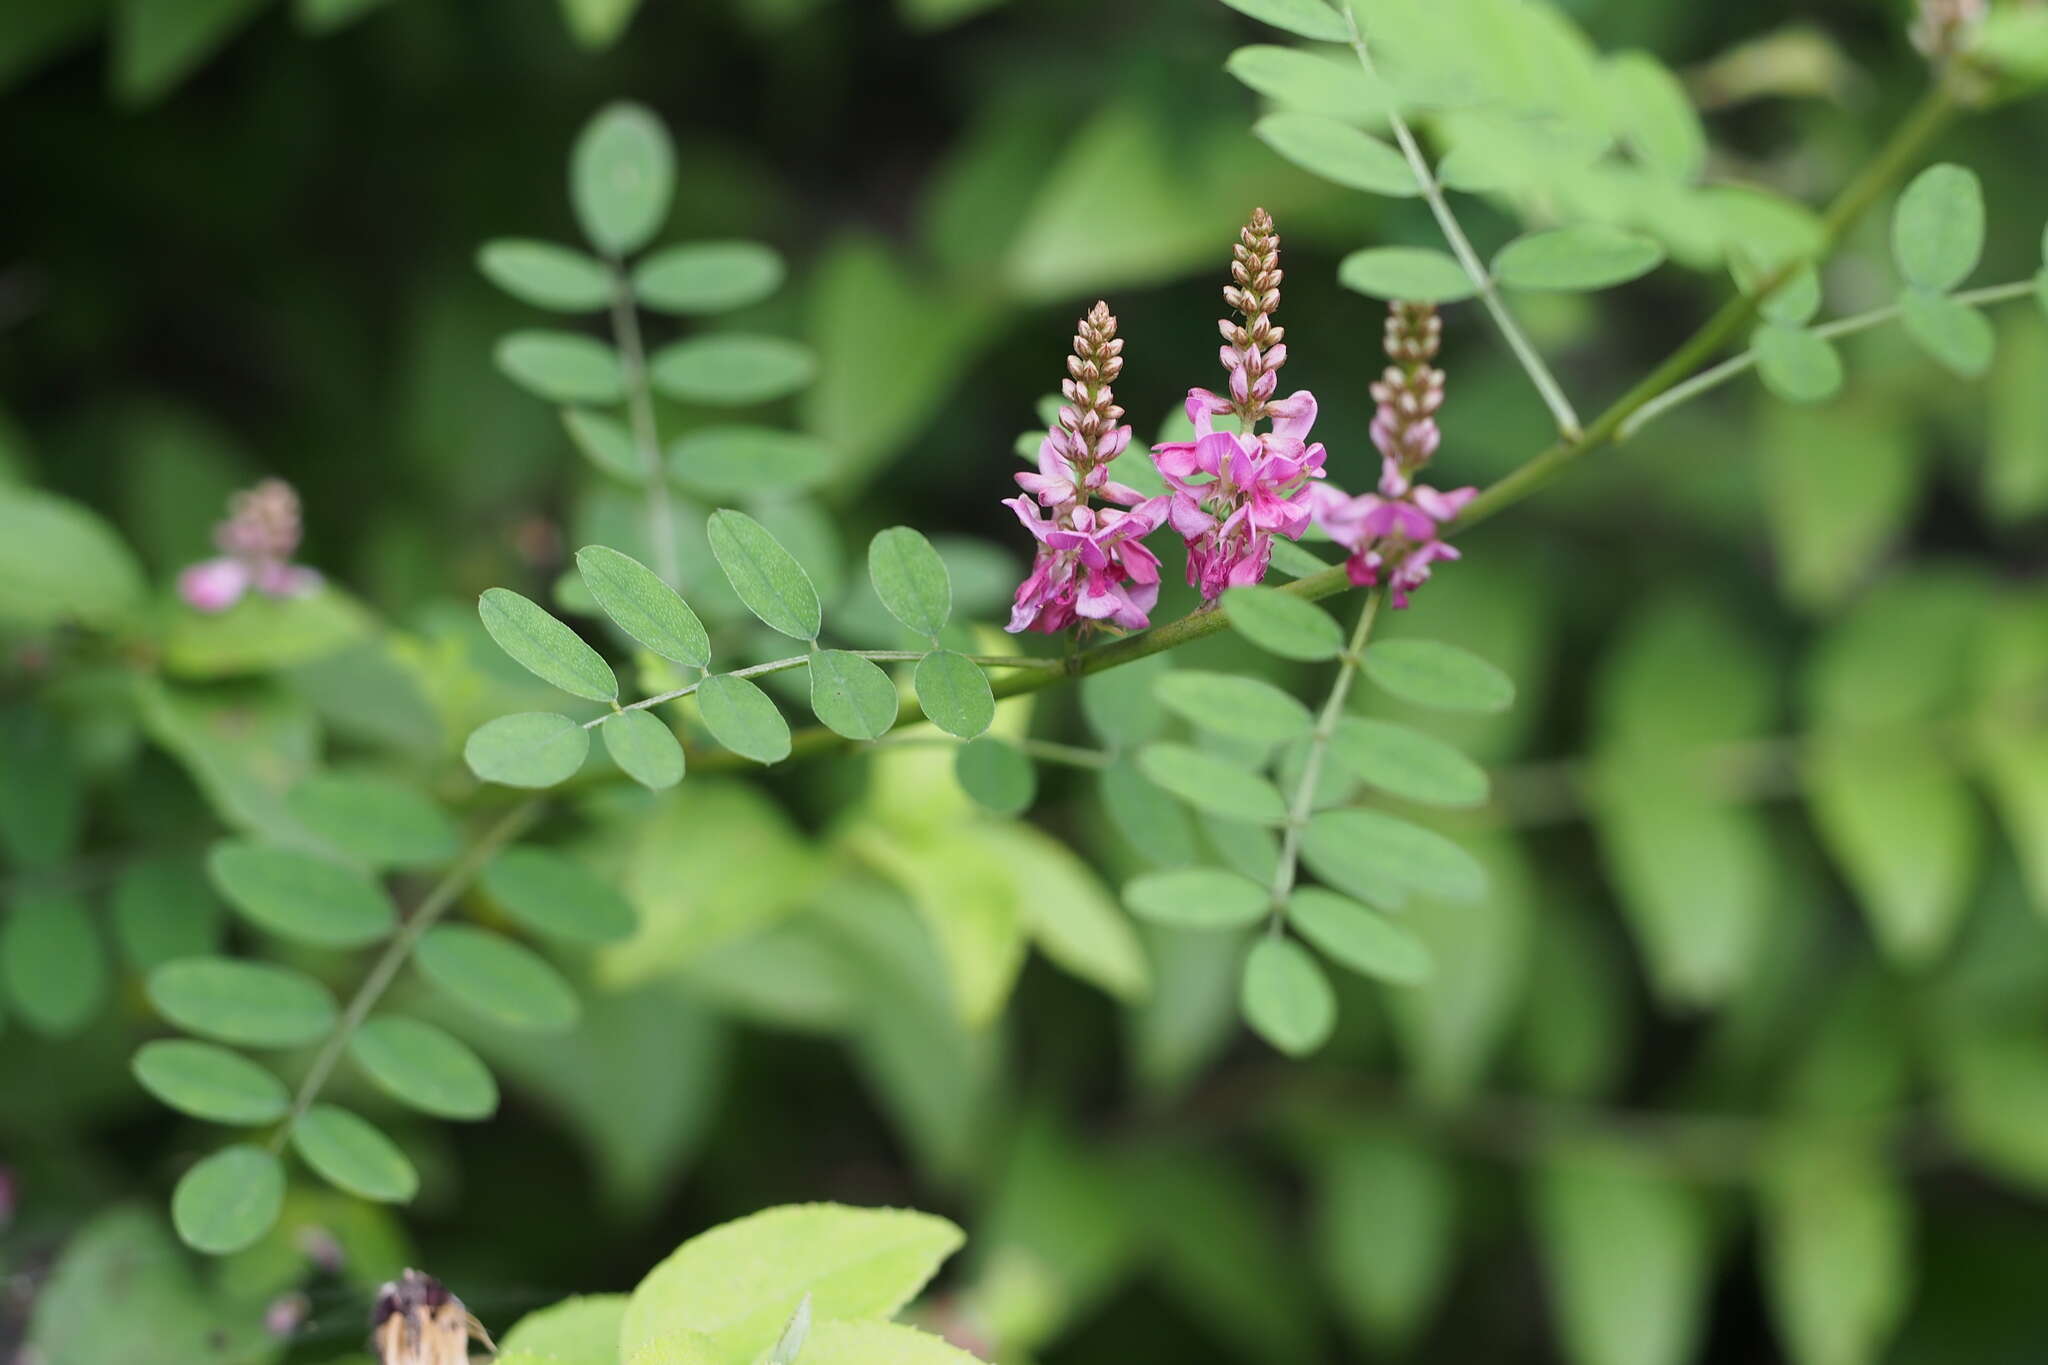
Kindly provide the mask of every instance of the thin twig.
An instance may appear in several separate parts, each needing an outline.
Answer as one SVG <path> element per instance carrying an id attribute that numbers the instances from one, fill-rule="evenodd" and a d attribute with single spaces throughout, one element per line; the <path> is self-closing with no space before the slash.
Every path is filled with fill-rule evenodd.
<path id="1" fill-rule="evenodd" d="M 534 797 L 511 809 L 486 831 L 423 897 L 412 915 L 389 942 L 357 990 L 303 1079 L 290 1109 L 271 1139 L 270 1148 L 281 1151 L 295 1126 L 315 1102 L 350 1041 L 410 957 L 414 947 L 503 846 L 519 836 L 538 815 L 543 801 Z"/>
<path id="2" fill-rule="evenodd" d="M 645 481 L 650 536 L 657 574 L 673 587 L 680 587 L 680 560 L 675 527 L 675 514 L 663 465 L 646 363 L 630 279 L 617 261 L 610 263 L 613 282 L 612 325 L 621 360 L 634 439 Z"/>
<path id="3" fill-rule="evenodd" d="M 1328 745 L 1341 718 L 1384 593 L 1376 588 L 1367 597 L 1308 745 L 1296 789 L 1291 800 L 1271 888 L 1272 927 L 1278 931 L 1296 879 L 1302 833 L 1313 810 L 1315 795 Z"/>
<path id="4" fill-rule="evenodd" d="M 1577 412 L 1538 352 L 1516 322 L 1499 293 L 1491 273 L 1471 245 L 1407 122 L 1396 108 L 1390 94 L 1386 109 L 1390 127 L 1422 194 L 1459 263 L 1510 348 L 1550 410 L 1563 438 L 1577 438 L 1582 429 Z M 1380 79 L 1364 38 L 1349 7 L 1344 7 L 1352 48 L 1368 79 L 1378 83 Z"/>

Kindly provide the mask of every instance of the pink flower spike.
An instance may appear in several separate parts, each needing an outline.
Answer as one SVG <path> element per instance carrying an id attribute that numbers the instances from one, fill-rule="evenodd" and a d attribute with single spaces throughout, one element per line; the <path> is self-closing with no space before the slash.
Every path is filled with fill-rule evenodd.
<path id="1" fill-rule="evenodd" d="M 190 606 L 199 611 L 214 614 L 225 611 L 239 602 L 251 586 L 251 571 L 240 559 L 221 557 L 189 566 L 180 573 L 178 581 L 179 596 Z"/>

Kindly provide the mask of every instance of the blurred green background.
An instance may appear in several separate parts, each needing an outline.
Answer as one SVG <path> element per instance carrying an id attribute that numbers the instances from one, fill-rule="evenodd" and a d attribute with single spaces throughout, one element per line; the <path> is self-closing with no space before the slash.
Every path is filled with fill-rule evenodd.
<path id="1" fill-rule="evenodd" d="M 263 1248 L 194 1270 L 151 1221 L 205 1133 L 155 1107 L 128 1079 L 125 1055 L 156 1028 L 126 967 L 92 1028 L 62 1041 L 0 1032 L 0 1153 L 14 1196 L 0 1259 L 0 1359 L 40 1313 L 38 1365 L 177 1358 L 80 1347 L 108 1293 L 119 1313 L 242 1317 L 303 1281 L 312 1314 L 283 1346 L 294 1363 L 349 1358 L 371 1282 L 403 1260 L 435 1270 L 494 1328 L 568 1292 L 624 1287 L 690 1232 L 770 1203 L 832 1198 L 945 1211 L 971 1238 L 925 1319 L 1012 1361 L 1246 1360 L 1996 1362 L 2039 1359 L 2048 1311 L 2030 1273 L 2048 1246 L 2048 536 L 2048 338 L 2037 310 L 2013 307 L 1987 380 L 1957 381 L 1886 329 L 1856 339 L 1839 399 L 1792 410 L 1740 380 L 1475 533 L 1394 629 L 1458 640 L 1514 675 L 1522 698 L 1509 717 L 1442 728 L 1495 769 L 1496 802 L 1460 827 L 1497 873 L 1493 899 L 1431 928 L 1439 980 L 1405 996 L 1346 981 L 1340 1038 L 1311 1062 L 1287 1062 L 1241 1034 L 1228 993 L 1235 945 L 1147 931 L 1153 995 L 1129 1006 L 1034 960 L 999 1023 L 971 1033 L 929 1001 L 937 969 L 899 894 L 851 865 L 849 821 L 920 819 L 913 764 L 802 765 L 657 805 L 598 792 L 576 807 L 567 837 L 622 866 L 642 900 L 739 905 L 745 932 L 609 983 L 582 1033 L 544 1048 L 476 1037 L 509 1083 L 495 1122 L 403 1132 L 429 1188 L 398 1218 L 308 1188 Z M 1204 0 L 627 0 L 35 1 L 0 16 L 0 472 L 88 502 L 118 525 L 158 580 L 203 554 L 226 492 L 274 472 L 305 497 L 309 561 L 371 605 L 436 679 L 421 719 L 341 678 L 293 677 L 276 749 L 405 750 L 455 798 L 446 760 L 486 686 L 469 602 L 494 583 L 544 597 L 573 547 L 617 528 L 617 495 L 577 458 L 553 414 L 492 367 L 494 338 L 533 319 L 477 274 L 475 248 L 492 236 L 574 237 L 562 170 L 576 130 L 610 99 L 645 101 L 677 137 L 680 192 L 664 239 L 754 237 L 786 254 L 790 285 L 740 320 L 816 348 L 819 383 L 770 413 L 831 443 L 835 472 L 802 520 L 818 563 L 844 580 L 871 530 L 897 522 L 982 543 L 963 602 L 993 621 L 1028 548 L 999 499 L 1082 310 L 1108 296 L 1128 343 L 1120 397 L 1145 440 L 1191 386 L 1215 384 L 1217 293 L 1236 224 L 1263 203 L 1284 234 L 1290 384 L 1316 390 L 1335 479 L 1365 488 L 1381 307 L 1335 285 L 1336 261 L 1358 245 L 1435 240 L 1422 207 L 1356 196 L 1286 166 L 1249 133 L 1259 101 L 1222 70 L 1232 49 L 1272 35 Z M 1927 81 L 1898 4 L 1581 0 L 1561 6 L 1606 50 L 1645 48 L 1685 75 L 1716 142 L 1712 170 L 1819 204 L 1853 173 Z M 87 886 L 98 895 L 126 847 L 198 841 L 218 829 L 164 725 L 104 711 L 105 661 L 53 682 L 37 644 L 17 642 L 4 668 L 8 702 L 54 706 L 90 757 Z M 1619 293 L 1517 301 L 1583 409 L 1618 394 L 1727 293 L 1725 274 L 1663 272 Z M 1487 483 L 1547 443 L 1545 413 L 1472 304 L 1448 309 L 1442 484 Z M 1984 176 L 1992 229 L 1982 282 L 2025 278 L 2041 265 L 2043 107 L 2020 103 L 1957 127 L 1937 150 Z M 1103 817 L 1087 775 L 1047 767 L 1033 818 L 1113 882 L 1145 861 Z M 1825 273 L 1831 314 L 1885 304 L 1892 293 L 1879 214 Z M 1870 924 L 1890 914 L 1941 925 L 1919 961 L 1880 953 Z M 1050 693 L 1029 721 L 1042 737 L 1090 743 L 1075 695 Z M 1188 654 L 1320 691 L 1320 680 L 1216 641 Z M 1520 230 L 1504 206 L 1459 200 L 1484 251 Z M 339 1274 L 308 1254 L 307 1227 L 343 1239 Z M 268 1359 L 260 1339 L 192 1359 Z"/>

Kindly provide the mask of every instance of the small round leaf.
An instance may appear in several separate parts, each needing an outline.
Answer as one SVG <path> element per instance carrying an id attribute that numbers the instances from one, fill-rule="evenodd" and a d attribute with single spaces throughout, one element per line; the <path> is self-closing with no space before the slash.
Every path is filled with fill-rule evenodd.
<path id="1" fill-rule="evenodd" d="M 1441 642 L 1421 640 L 1391 640 L 1372 645 L 1363 654 L 1363 671 L 1372 682 L 1392 695 L 1419 706 L 1456 711 L 1501 712 L 1513 703 L 1514 685 L 1507 675 L 1490 663 L 1466 651 Z"/>
<path id="2" fill-rule="evenodd" d="M 760 522 L 742 512 L 725 509 L 713 513 L 706 525 L 710 546 L 723 572 L 747 608 L 773 629 L 800 640 L 815 640 L 821 625 L 821 607 L 812 581 L 799 563 Z"/>
<path id="3" fill-rule="evenodd" d="M 791 750 L 790 727 L 771 698 L 749 679 L 728 675 L 716 675 L 705 679 L 696 692 L 701 719 L 716 741 L 737 754 L 763 764 L 777 763 L 788 756 Z"/>
<path id="4" fill-rule="evenodd" d="M 742 334 L 715 334 L 673 343 L 653 355 L 648 373 L 656 388 L 678 401 L 708 405 L 749 406 L 785 397 L 809 385 L 815 377 L 817 366 L 813 351 L 800 343 L 774 336 Z"/>
<path id="5" fill-rule="evenodd" d="M 1372 978 L 1402 985 L 1416 985 L 1428 979 L 1434 967 L 1428 949 L 1411 931 L 1387 917 L 1348 898 L 1320 888 L 1303 888 L 1294 893 L 1288 904 L 1288 922 L 1323 953 L 1341 965 Z"/>
<path id="6" fill-rule="evenodd" d="M 1431 248 L 1381 247 L 1354 251 L 1339 264 L 1338 279 L 1345 287 L 1378 299 L 1441 303 L 1453 302 L 1471 297 L 1478 290 L 1463 268 L 1453 257 Z"/>
<path id="7" fill-rule="evenodd" d="M 209 1255 L 227 1255 L 252 1245 L 276 1223 L 282 1208 L 285 1183 L 281 1164 L 272 1153 L 243 1143 L 220 1150 L 194 1165 L 180 1178 L 172 1197 L 172 1221 L 180 1239 L 196 1250 Z"/>
<path id="8" fill-rule="evenodd" d="M 655 114 L 639 104 L 618 101 L 600 110 L 580 134 L 571 158 L 571 198 L 578 220 L 591 242 L 607 255 L 622 255 L 640 248 L 658 231 L 668 212 L 674 181 L 674 152 L 668 135 Z"/>
<path id="9" fill-rule="evenodd" d="M 811 705 L 819 720 L 836 733 L 857 741 L 870 741 L 879 738 L 893 726 L 899 709 L 895 687 L 888 674 L 871 661 L 844 650 L 814 651 L 809 662 Z"/>
<path id="10" fill-rule="evenodd" d="M 643 304 L 658 311 L 686 315 L 710 314 L 747 306 L 771 296 L 781 285 L 787 272 L 779 254 L 765 245 L 743 241 L 693 243 L 663 248 L 644 259 L 632 275 L 635 293 Z"/>
<path id="11" fill-rule="evenodd" d="M 388 1136 L 360 1116 L 332 1104 L 316 1104 L 296 1121 L 291 1130 L 292 1146 L 315 1172 L 342 1191 L 373 1201 L 393 1203 L 408 1202 L 418 1190 L 418 1176 L 411 1162 Z"/>
<path id="12" fill-rule="evenodd" d="M 561 1033 L 573 1028 L 580 1014 L 580 1005 L 572 987 L 553 966 L 526 947 L 496 934 L 467 925 L 440 925 L 422 937 L 414 958 L 427 979 L 471 1010 L 507 1028 L 542 1033 Z"/>
<path id="13" fill-rule="evenodd" d="M 264 1067 L 238 1054 L 209 1043 L 183 1039 L 164 1039 L 145 1043 L 131 1060 L 131 1070 L 144 1089 L 168 1106 L 193 1117 L 222 1124 L 251 1126 L 274 1122 L 288 1113 L 291 1096 L 282 1082 Z"/>
<path id="14" fill-rule="evenodd" d="M 1979 378 L 1989 369 L 1995 354 L 1996 336 L 1994 327 L 1980 311 L 1949 297 L 1909 289 L 1900 299 L 1901 317 L 1906 332 L 1928 355 L 1953 372 L 1965 378 Z"/>
<path id="15" fill-rule="evenodd" d="M 528 712 L 499 717 L 476 729 L 465 744 L 464 758 L 470 768 L 481 779 L 505 785 L 528 788 L 546 788 L 566 780 L 577 772 L 588 754 L 589 732 L 570 718 L 552 713 Z"/>
<path id="16" fill-rule="evenodd" d="M 481 886 L 511 918 L 536 932 L 572 941 L 591 943 L 616 942 L 630 937 L 638 920 L 632 907 L 621 894 L 589 872 L 578 861 L 547 849 L 517 846 L 500 854 L 482 873 Z"/>
<path id="17" fill-rule="evenodd" d="M 1125 904 L 1135 915 L 1152 922 L 1183 929 L 1216 930 L 1247 928 L 1264 919 L 1272 909 L 1271 889 L 1234 872 L 1218 868 L 1176 868 L 1143 875 L 1127 883 L 1122 894 Z"/>
<path id="18" fill-rule="evenodd" d="M 272 965 L 225 958 L 188 958 L 166 963 L 148 976 L 145 990 L 153 1006 L 166 1020 L 194 1034 L 235 1045 L 284 1048 L 307 1045 L 328 1035 L 337 1017 L 333 997 L 323 985 L 300 971 Z"/>
<path id="19" fill-rule="evenodd" d="M 1292 1056 L 1303 1056 L 1320 1049 L 1334 1029 L 1337 1005 L 1329 981 L 1310 953 L 1290 939 L 1269 936 L 1260 939 L 1246 959 L 1240 990 L 1240 1009 L 1253 1030 L 1275 1048 Z"/>
<path id="20" fill-rule="evenodd" d="M 955 756 L 954 771 L 961 788 L 977 803 L 998 814 L 1015 815 L 1026 811 L 1035 799 L 1037 784 L 1036 770 L 1027 757 L 1012 743 L 992 736 L 984 736 L 961 746 Z"/>
<path id="21" fill-rule="evenodd" d="M 1288 592 L 1265 587 L 1239 587 L 1226 590 L 1221 603 L 1233 629 L 1260 648 L 1281 657 L 1304 661 L 1317 661 L 1336 657 L 1344 651 L 1344 637 L 1341 627 L 1325 610 Z"/>
<path id="22" fill-rule="evenodd" d="M 1910 286 L 1940 294 L 1959 286 L 1975 269 L 1981 257 L 1985 236 L 1985 209 L 1980 182 L 1974 172 L 1957 165 L 1944 163 L 1926 168 L 1908 186 L 1899 199 L 1892 222 L 1892 245 L 1897 265 Z"/>
<path id="23" fill-rule="evenodd" d="M 618 697 L 618 682 L 609 664 L 570 628 L 528 598 L 505 588 L 488 588 L 479 599 L 479 616 L 492 639 L 514 660 L 545 681 L 573 695 L 597 701 L 612 701 Z"/>
<path id="24" fill-rule="evenodd" d="M 408 1018 L 388 1015 L 367 1020 L 350 1039 L 349 1050 L 359 1066 L 387 1094 L 423 1112 L 452 1120 L 479 1120 L 496 1112 L 499 1090 L 489 1069 L 468 1046 L 436 1026 Z"/>
<path id="25" fill-rule="evenodd" d="M 952 610 L 952 588 L 945 564 L 925 536 L 908 527 L 898 526 L 882 530 L 871 540 L 868 556 L 869 575 L 878 597 L 888 612 L 913 633 L 929 638 L 943 631 Z"/>
<path id="26" fill-rule="evenodd" d="M 668 726 L 645 709 L 622 711 L 605 718 L 599 728 L 611 758 L 630 778 L 651 790 L 665 790 L 678 784 L 685 775 L 685 756 L 680 744 Z"/>
<path id="27" fill-rule="evenodd" d="M 1790 403 L 1810 403 L 1824 401 L 1839 391 L 1843 381 L 1843 367 L 1837 351 L 1824 337 L 1800 327 L 1768 323 L 1755 331 L 1751 345 L 1760 379 L 1774 395 Z"/>
<path id="28" fill-rule="evenodd" d="M 520 300 L 540 308 L 572 313 L 602 310 L 611 302 L 612 284 L 606 265 L 585 253 L 552 243 L 521 239 L 501 239 L 486 243 L 479 251 L 478 267 L 490 281 Z"/>
<path id="29" fill-rule="evenodd" d="M 247 920 L 272 933 L 294 941 L 329 948 L 358 948 L 386 937 L 397 924 L 396 910 L 377 882 L 358 870 L 297 849 L 245 841 L 224 841 L 215 845 L 209 856 L 209 871 L 216 888 Z"/>
<path id="30" fill-rule="evenodd" d="M 966 656 L 947 650 L 934 650 L 917 663 L 912 682 L 921 708 L 929 719 L 941 729 L 962 739 L 976 739 L 994 722 L 995 706 L 991 685 L 983 669 Z"/>
<path id="31" fill-rule="evenodd" d="M 495 350 L 496 363 L 507 376 L 534 395 L 555 404 L 604 404 L 622 401 L 625 395 L 624 375 L 617 356 L 609 347 L 594 339 L 574 333 L 528 329 L 502 337 Z"/>

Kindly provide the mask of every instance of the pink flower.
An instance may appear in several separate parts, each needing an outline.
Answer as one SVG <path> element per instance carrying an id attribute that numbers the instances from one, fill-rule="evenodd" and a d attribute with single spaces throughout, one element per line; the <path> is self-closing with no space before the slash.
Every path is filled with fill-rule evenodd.
<path id="1" fill-rule="evenodd" d="M 268 479 L 231 497 L 228 518 L 215 526 L 214 539 L 223 556 L 189 566 L 179 575 L 178 592 L 187 604 L 201 612 L 216 613 L 230 609 L 252 589 L 272 598 L 300 597 L 317 590 L 323 580 L 315 570 L 289 562 L 300 540 L 299 501 L 291 487 L 279 480 Z"/>
<path id="2" fill-rule="evenodd" d="M 1005 500 L 1040 544 L 1031 572 L 1017 591 L 1008 630 L 1056 633 L 1081 620 L 1105 621 L 1127 629 L 1145 628 L 1158 596 L 1160 579 L 1158 558 L 1141 543 L 1143 537 L 1156 529 L 1166 514 L 1167 498 L 1153 498 L 1132 509 L 1075 507 L 1061 520 L 1042 518 L 1029 498 L 1019 497 Z"/>
<path id="3" fill-rule="evenodd" d="M 1353 583 L 1363 586 L 1378 585 L 1384 572 L 1393 607 L 1406 608 L 1410 594 L 1428 580 L 1432 563 L 1460 558 L 1459 551 L 1439 537 L 1442 525 L 1453 519 L 1479 492 L 1474 486 L 1443 492 L 1425 485 L 1414 485 L 1406 498 L 1396 499 L 1372 493 L 1347 498 L 1333 488 L 1316 500 L 1315 519 L 1332 538 L 1352 552 L 1345 565 Z"/>

